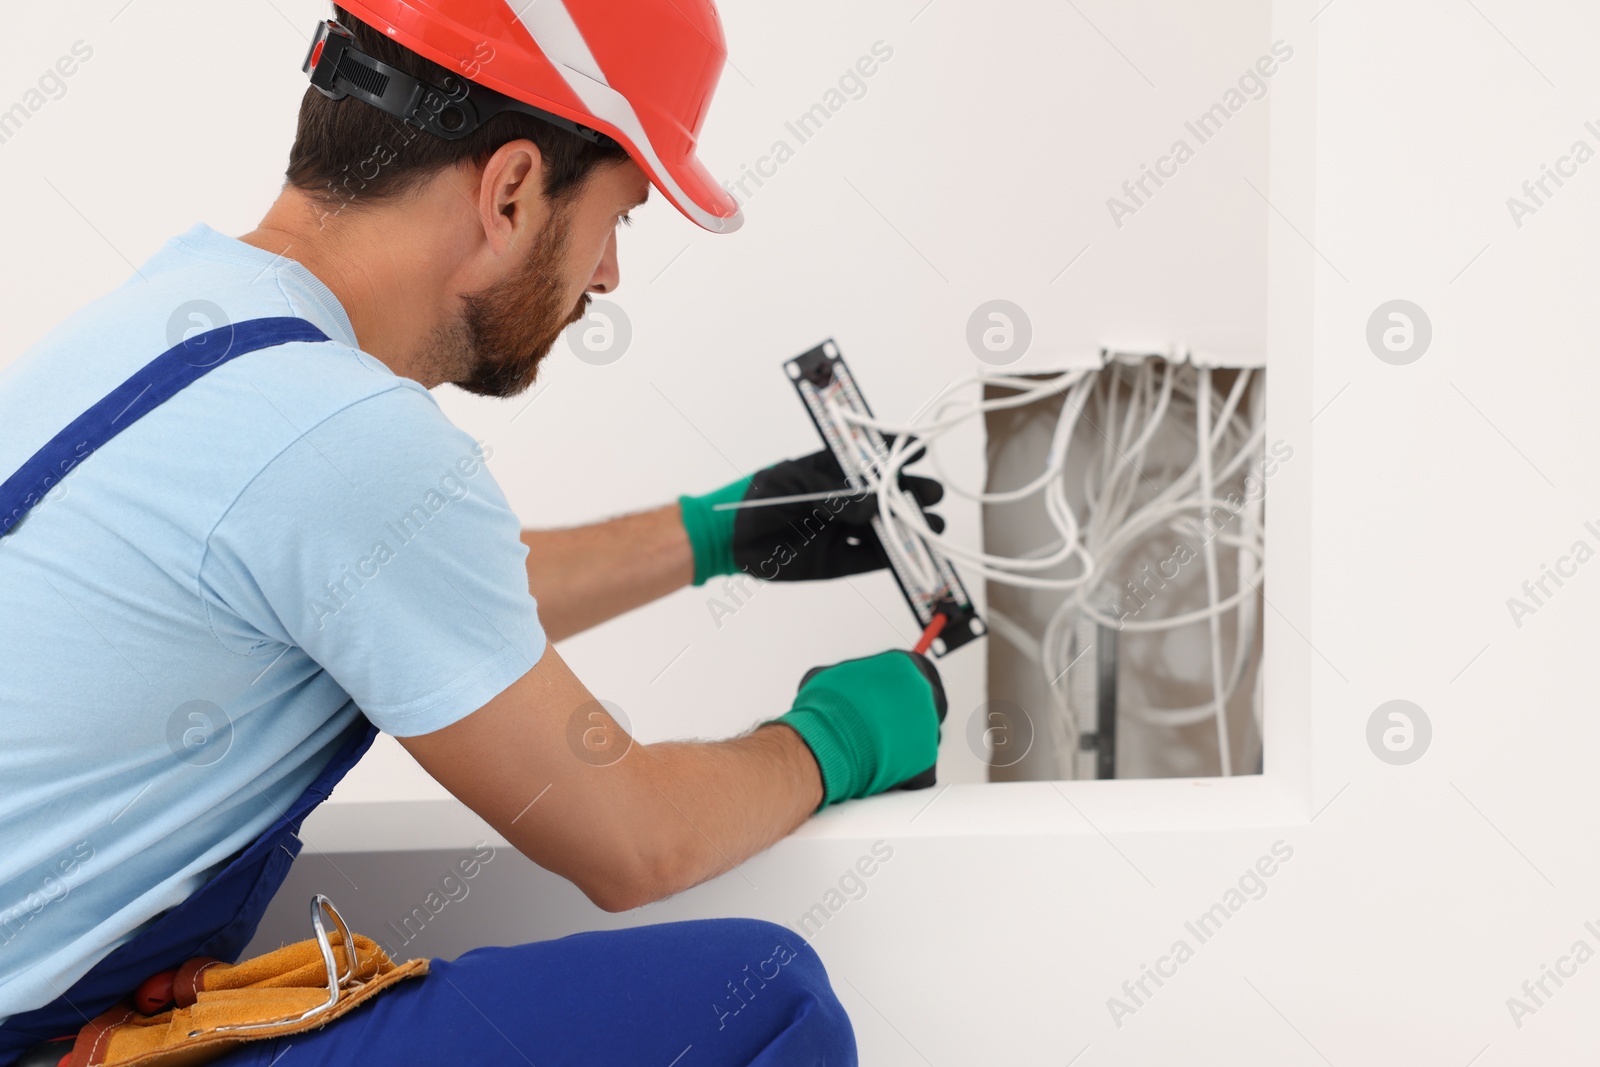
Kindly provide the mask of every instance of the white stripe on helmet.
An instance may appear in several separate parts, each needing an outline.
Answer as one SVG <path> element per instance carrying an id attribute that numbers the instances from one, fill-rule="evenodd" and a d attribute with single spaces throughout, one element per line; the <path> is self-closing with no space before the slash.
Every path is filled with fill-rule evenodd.
<path id="1" fill-rule="evenodd" d="M 628 136 L 670 195 L 694 221 L 713 232 L 730 233 L 742 226 L 742 212 L 736 206 L 734 215 L 724 218 L 710 213 L 688 196 L 663 164 L 629 101 L 609 86 L 602 69 L 572 18 L 564 0 L 532 0 L 516 15 L 569 87 L 595 116 L 611 124 Z"/>

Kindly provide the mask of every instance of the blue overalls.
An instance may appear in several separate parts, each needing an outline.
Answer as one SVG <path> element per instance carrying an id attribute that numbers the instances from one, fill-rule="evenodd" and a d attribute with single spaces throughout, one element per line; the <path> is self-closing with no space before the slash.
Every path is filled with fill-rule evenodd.
<path id="1" fill-rule="evenodd" d="M 788 928 L 758 920 L 722 919 L 669 923 L 468 952 L 454 961 L 434 960 L 428 976 L 401 983 L 325 1028 L 244 1045 L 214 1062 L 226 1066 L 342 1064 L 373 1056 L 396 1064 L 593 1063 L 840 1065 L 857 1063 L 853 1031 L 814 950 Z M 132 992 L 144 979 L 199 955 L 237 961 L 302 846 L 297 834 L 303 820 L 368 749 L 378 731 L 359 717 L 324 770 L 285 813 L 199 890 L 98 962 L 58 1000 L 0 1024 L 0 1067 L 6 1067 L 37 1043 L 70 1034 Z M 48 442 L 0 487 L 0 537 L 4 537 L 76 462 L 213 368 L 248 353 L 287 342 L 329 340 L 315 325 L 298 318 L 262 318 L 225 326 L 185 339 L 147 364 Z"/>

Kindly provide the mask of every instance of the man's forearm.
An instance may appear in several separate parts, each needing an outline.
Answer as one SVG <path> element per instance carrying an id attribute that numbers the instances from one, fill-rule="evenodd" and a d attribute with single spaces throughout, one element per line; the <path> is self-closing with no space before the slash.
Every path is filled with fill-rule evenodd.
<path id="1" fill-rule="evenodd" d="M 645 791 L 635 834 L 652 860 L 650 880 L 639 889 L 638 905 L 673 895 L 727 871 L 788 835 L 815 811 L 824 797 L 822 778 L 814 757 L 798 733 L 785 724 L 767 724 L 744 736 L 719 743 L 663 742 L 641 747 L 636 754 L 642 758 L 631 767 Z"/>
<path id="2" fill-rule="evenodd" d="M 541 623 L 551 640 L 560 640 L 657 599 L 692 582 L 694 573 L 693 556 L 677 503 L 587 526 L 556 530 L 523 530 L 521 539 L 529 548 L 527 567 L 530 589 L 537 602 Z"/>

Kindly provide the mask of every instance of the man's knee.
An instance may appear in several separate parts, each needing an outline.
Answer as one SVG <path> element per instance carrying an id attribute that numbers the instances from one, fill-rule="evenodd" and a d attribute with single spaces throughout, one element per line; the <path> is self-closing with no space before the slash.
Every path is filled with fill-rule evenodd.
<path id="1" fill-rule="evenodd" d="M 774 1019 L 810 1018 L 810 1024 L 851 1034 L 847 1015 L 834 992 L 821 959 L 803 938 L 780 924 L 754 919 L 725 919 L 712 921 L 717 955 L 727 960 L 728 980 L 719 991 L 712 1008 L 721 1030 L 753 1015 Z"/>
<path id="2" fill-rule="evenodd" d="M 720 960 L 727 975 L 722 1001 L 730 1013 L 735 1014 L 762 998 L 776 1000 L 821 990 L 825 995 L 832 995 L 824 967 L 814 951 L 794 932 L 778 924 L 756 919 L 721 919 L 709 923 L 711 935 L 709 949 Z"/>

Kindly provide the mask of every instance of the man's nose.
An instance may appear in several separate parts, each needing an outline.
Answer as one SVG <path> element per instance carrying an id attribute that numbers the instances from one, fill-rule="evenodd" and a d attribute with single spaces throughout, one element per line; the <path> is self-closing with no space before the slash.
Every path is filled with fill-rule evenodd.
<path id="1" fill-rule="evenodd" d="M 588 286 L 588 291 L 596 293 L 605 293 L 614 291 L 619 284 L 620 276 L 617 253 L 616 235 L 614 229 L 608 239 L 603 256 Z"/>

